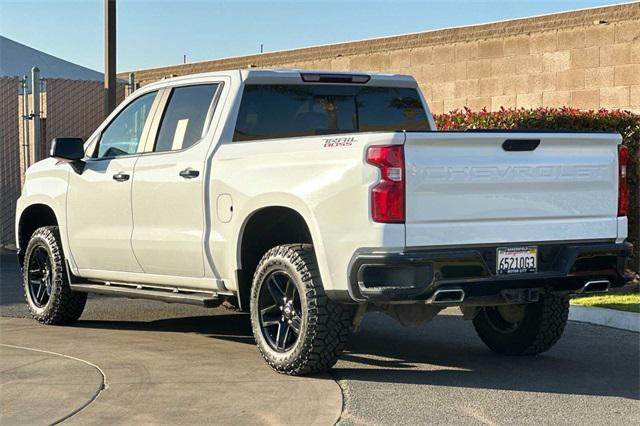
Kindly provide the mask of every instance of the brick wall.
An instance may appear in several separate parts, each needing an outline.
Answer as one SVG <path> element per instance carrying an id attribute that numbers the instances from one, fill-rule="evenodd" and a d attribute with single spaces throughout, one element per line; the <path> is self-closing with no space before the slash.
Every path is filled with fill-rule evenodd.
<path id="1" fill-rule="evenodd" d="M 19 153 L 18 130 L 19 123 L 18 118 L 18 87 L 19 83 L 17 78 L 0 78 L 0 244 L 12 243 L 14 234 L 13 227 L 15 211 L 15 202 L 19 196 L 20 192 L 19 173 Z"/>
<path id="2" fill-rule="evenodd" d="M 137 79 L 143 85 L 170 75 L 181 75 L 200 72 L 250 67 L 380 71 L 410 74 L 417 79 L 434 112 L 440 113 L 467 106 L 475 110 L 485 108 L 494 110 L 505 107 L 570 106 L 584 109 L 619 108 L 640 112 L 640 2 L 467 27 L 442 30 L 353 42 L 134 71 Z M 128 78 L 128 71 L 118 77 Z"/>

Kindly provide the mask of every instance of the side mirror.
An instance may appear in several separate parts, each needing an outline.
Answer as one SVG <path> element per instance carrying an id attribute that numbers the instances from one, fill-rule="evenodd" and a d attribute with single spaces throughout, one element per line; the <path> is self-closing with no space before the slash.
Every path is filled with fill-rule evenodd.
<path id="1" fill-rule="evenodd" d="M 77 161 L 84 158 L 84 141 L 80 138 L 54 138 L 51 143 L 50 155 L 55 158 Z"/>

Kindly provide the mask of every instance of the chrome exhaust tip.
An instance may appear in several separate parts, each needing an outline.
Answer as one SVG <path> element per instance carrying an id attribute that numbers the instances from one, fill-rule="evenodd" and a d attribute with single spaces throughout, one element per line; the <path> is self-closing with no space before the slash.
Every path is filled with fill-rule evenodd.
<path id="1" fill-rule="evenodd" d="M 606 280 L 595 280 L 593 281 L 589 281 L 584 284 L 584 286 L 580 289 L 578 293 L 582 294 L 599 293 L 604 293 L 608 291 L 610 287 L 610 281 Z"/>
<path id="2" fill-rule="evenodd" d="M 462 303 L 465 297 L 465 292 L 461 289 L 442 289 L 435 292 L 431 299 L 431 304 L 457 304 Z"/>

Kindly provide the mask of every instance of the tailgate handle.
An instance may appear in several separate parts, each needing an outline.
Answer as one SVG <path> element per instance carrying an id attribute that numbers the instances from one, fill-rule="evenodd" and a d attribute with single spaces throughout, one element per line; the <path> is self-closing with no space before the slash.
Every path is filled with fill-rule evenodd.
<path id="1" fill-rule="evenodd" d="M 538 147 L 540 143 L 540 139 L 509 139 L 505 140 L 502 146 L 505 151 L 533 151 Z"/>

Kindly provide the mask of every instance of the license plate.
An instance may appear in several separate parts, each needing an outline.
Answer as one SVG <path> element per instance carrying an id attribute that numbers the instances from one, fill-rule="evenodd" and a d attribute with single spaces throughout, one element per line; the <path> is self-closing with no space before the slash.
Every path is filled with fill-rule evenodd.
<path id="1" fill-rule="evenodd" d="M 497 274 L 502 275 L 528 273 L 532 273 L 537 271 L 537 247 L 533 246 L 522 246 L 518 247 L 503 247 L 497 249 Z"/>

